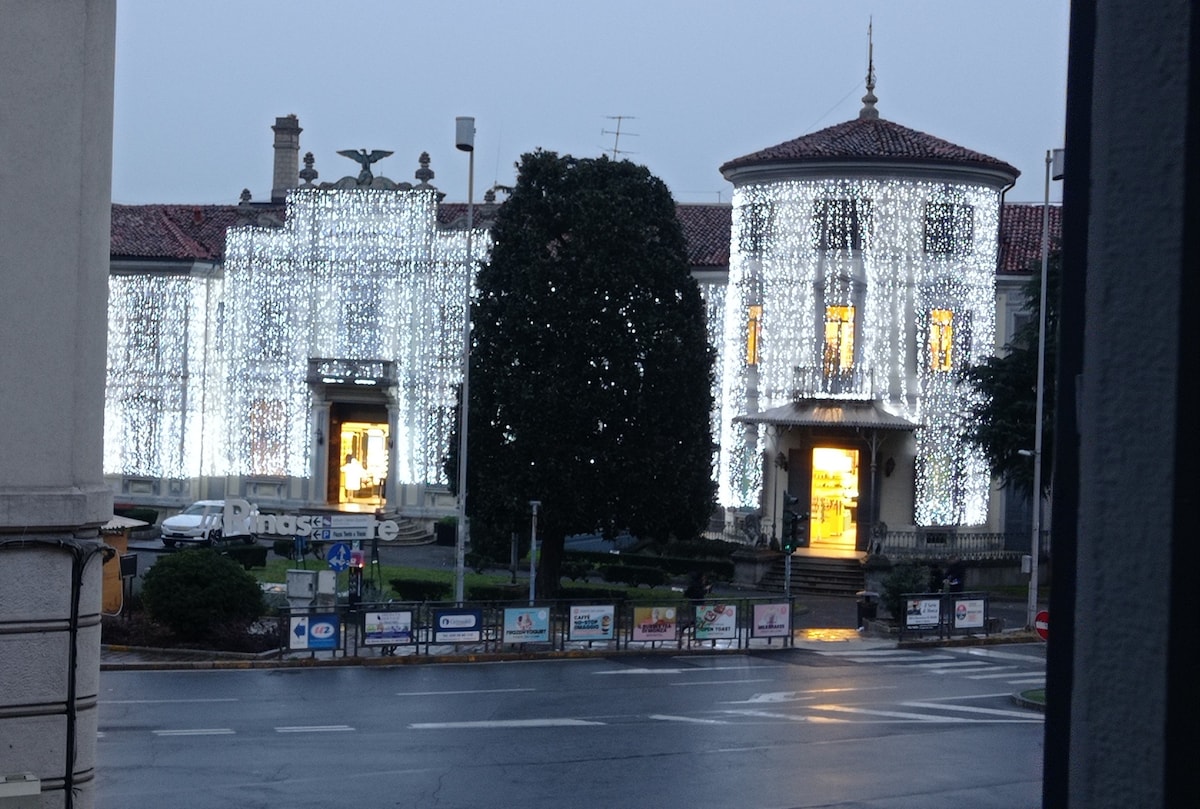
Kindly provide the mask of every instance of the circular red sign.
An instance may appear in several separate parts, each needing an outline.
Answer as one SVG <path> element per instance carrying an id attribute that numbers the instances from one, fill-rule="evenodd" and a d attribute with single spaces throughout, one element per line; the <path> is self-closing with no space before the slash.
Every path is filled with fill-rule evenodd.
<path id="1" fill-rule="evenodd" d="M 1034 626 L 1035 630 L 1041 639 L 1047 640 L 1048 636 L 1048 630 L 1049 616 L 1048 611 L 1042 610 L 1037 613 L 1035 617 Z"/>

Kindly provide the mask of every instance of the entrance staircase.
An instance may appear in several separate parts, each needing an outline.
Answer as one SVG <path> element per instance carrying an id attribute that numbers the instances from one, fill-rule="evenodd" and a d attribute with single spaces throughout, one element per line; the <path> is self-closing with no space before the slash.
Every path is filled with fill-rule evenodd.
<path id="1" fill-rule="evenodd" d="M 845 558 L 829 558 L 796 554 L 792 556 L 791 573 L 791 590 L 792 594 L 805 593 L 816 595 L 853 596 L 865 589 L 865 573 L 857 556 Z M 785 593 L 786 557 L 782 556 L 771 565 L 756 585 L 756 589 L 772 592 Z"/>

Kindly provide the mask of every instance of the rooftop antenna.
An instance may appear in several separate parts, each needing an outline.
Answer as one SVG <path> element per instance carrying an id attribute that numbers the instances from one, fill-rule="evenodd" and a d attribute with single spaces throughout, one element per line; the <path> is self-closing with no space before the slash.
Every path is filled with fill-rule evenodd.
<path id="1" fill-rule="evenodd" d="M 610 120 L 614 120 L 617 122 L 615 130 L 602 130 L 602 134 L 614 134 L 614 142 L 611 151 L 612 159 L 616 160 L 619 154 L 632 154 L 633 152 L 619 149 L 619 139 L 621 135 L 621 124 L 624 119 L 633 120 L 635 116 L 627 116 L 618 115 L 614 116 L 605 116 Z M 629 136 L 636 136 L 636 133 L 624 133 Z"/>

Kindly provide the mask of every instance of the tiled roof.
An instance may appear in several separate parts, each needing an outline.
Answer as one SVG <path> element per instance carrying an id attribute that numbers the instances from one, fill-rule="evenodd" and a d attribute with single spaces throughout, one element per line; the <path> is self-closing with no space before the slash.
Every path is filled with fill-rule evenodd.
<path id="1" fill-rule="evenodd" d="M 221 206 L 211 205 L 113 205 L 110 258 L 115 259 L 198 261 L 218 261 L 224 256 L 226 228 L 247 223 L 244 209 L 236 205 Z M 696 268 L 728 269 L 732 210 L 730 204 L 677 204 L 677 211 L 688 247 L 690 265 Z M 1040 259 L 1041 205 L 1005 204 L 1002 216 L 999 272 L 1029 272 L 1032 265 Z M 445 226 L 465 216 L 465 203 L 444 203 L 439 207 L 438 220 Z M 253 215 L 268 214 L 281 221 L 284 214 L 283 206 L 254 205 Z M 1060 230 L 1061 208 L 1051 206 L 1051 232 L 1056 244 Z M 478 222 L 487 213 L 480 205 L 475 212 Z"/>
<path id="2" fill-rule="evenodd" d="M 677 205 L 677 212 L 687 244 L 690 263 L 693 267 L 726 268 L 729 262 L 730 238 L 732 223 L 732 207 L 728 204 L 709 203 L 705 204 Z"/>
<path id="3" fill-rule="evenodd" d="M 219 260 L 224 254 L 226 228 L 245 222 L 239 218 L 238 206 L 202 205 L 114 205 L 111 210 L 110 259 Z M 277 215 L 283 215 L 281 205 Z"/>
<path id="4" fill-rule="evenodd" d="M 919 164 L 946 164 L 983 167 L 1011 173 L 1014 179 L 1020 174 L 1016 168 L 1000 160 L 881 118 L 859 117 L 729 161 L 719 168 L 723 174 L 730 170 L 765 164 L 786 163 L 814 163 L 849 159 L 865 162 L 901 162 Z"/>
<path id="5" fill-rule="evenodd" d="M 876 401 L 808 399 L 797 401 L 756 413 L 738 416 L 733 419 L 734 423 L 765 424 L 790 427 L 840 427 L 891 430 L 911 430 L 920 426 L 901 417 L 887 412 Z"/>
<path id="6" fill-rule="evenodd" d="M 1021 274 L 1038 272 L 1040 268 L 1042 234 L 1043 204 L 1010 203 L 1003 206 L 1000 240 L 999 274 Z M 1060 205 L 1050 205 L 1049 213 L 1050 248 L 1052 252 L 1058 250 L 1061 243 L 1062 209 Z"/>

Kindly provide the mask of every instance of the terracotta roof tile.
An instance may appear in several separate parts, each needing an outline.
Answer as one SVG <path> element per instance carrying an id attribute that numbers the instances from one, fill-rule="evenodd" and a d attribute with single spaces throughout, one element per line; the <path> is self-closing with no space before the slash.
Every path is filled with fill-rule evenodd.
<path id="1" fill-rule="evenodd" d="M 973 165 L 1011 172 L 1014 178 L 1020 174 L 1016 168 L 1000 160 L 881 118 L 856 118 L 729 161 L 720 167 L 720 172 L 761 164 L 823 161 L 845 159 L 868 162 L 882 161 L 939 164 Z"/>
<path id="2" fill-rule="evenodd" d="M 113 205 L 110 257 L 116 259 L 215 261 L 224 256 L 226 228 L 246 222 L 238 206 L 150 205 Z M 697 268 L 726 269 L 729 261 L 732 208 L 728 203 L 677 204 L 677 211 L 687 244 L 690 264 Z M 1041 206 L 1032 204 L 1005 204 L 1002 216 L 999 273 L 1029 273 L 1040 258 Z M 439 209 L 438 221 L 448 225 L 465 215 L 465 203 L 444 204 Z M 1056 245 L 1061 226 L 1061 207 L 1051 206 L 1051 233 Z M 283 206 L 253 206 L 254 214 L 267 213 L 283 219 Z"/>
<path id="3" fill-rule="evenodd" d="M 998 274 L 1025 274 L 1040 272 L 1043 208 L 1041 204 L 1011 203 L 1003 206 L 1000 238 Z M 1057 251 L 1061 243 L 1062 211 L 1061 205 L 1051 205 L 1049 211 L 1050 251 Z"/>
<path id="4" fill-rule="evenodd" d="M 218 260 L 223 256 L 225 247 L 225 233 L 228 227 L 242 223 L 237 206 L 201 205 L 114 205 L 112 207 L 112 220 L 110 236 L 110 257 L 175 260 Z M 278 206 L 278 214 L 282 216 L 282 207 Z"/>

